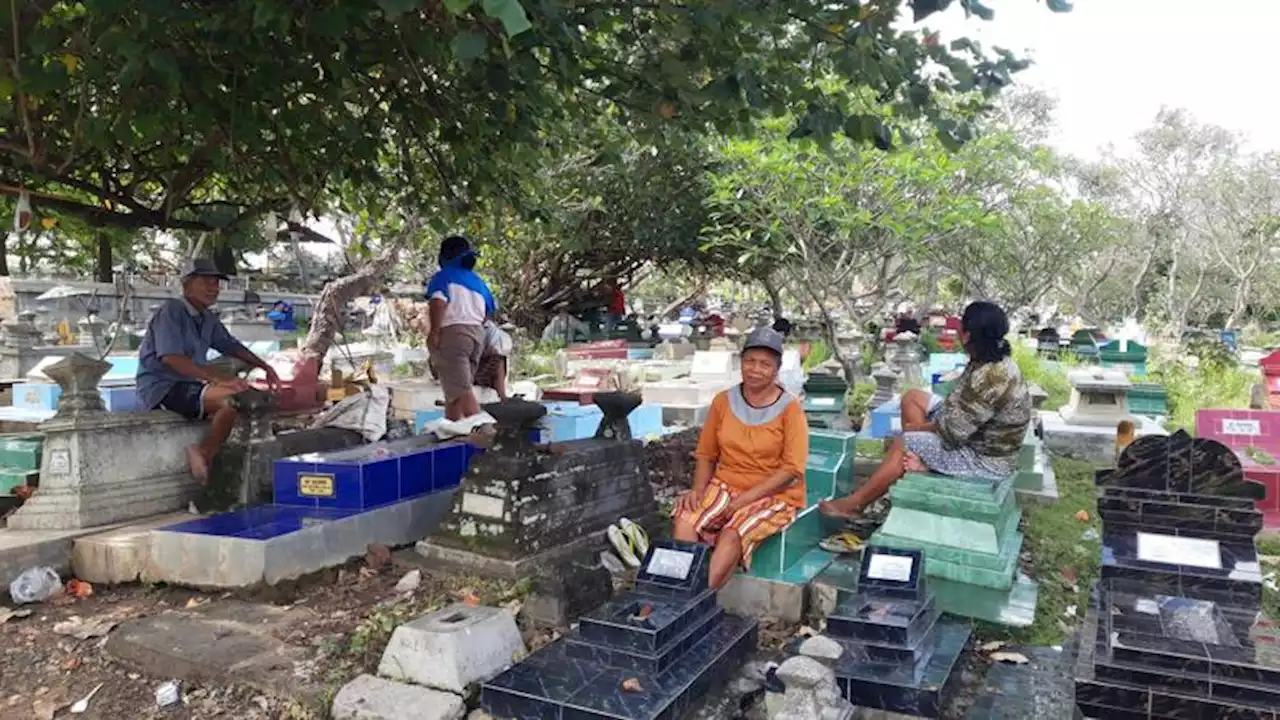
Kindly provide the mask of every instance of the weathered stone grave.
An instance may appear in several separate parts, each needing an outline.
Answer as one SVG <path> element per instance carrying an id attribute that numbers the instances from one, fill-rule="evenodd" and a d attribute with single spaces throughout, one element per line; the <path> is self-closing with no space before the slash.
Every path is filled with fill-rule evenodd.
<path id="1" fill-rule="evenodd" d="M 825 634 L 843 650 L 834 661 L 836 679 L 842 694 L 854 705 L 934 719 L 948 703 L 959 682 L 958 661 L 972 632 L 969 621 L 946 617 L 939 608 L 924 567 L 926 558 L 920 551 L 872 547 L 864 552 L 858 567 L 857 589 L 839 592 L 836 609 L 828 616 Z"/>
<path id="2" fill-rule="evenodd" d="M 699 351 L 694 354 L 688 377 L 645 384 L 641 391 L 645 402 L 663 406 L 663 425 L 701 425 L 705 418 L 705 414 L 716 394 L 740 382 L 740 358 L 737 352 L 723 351 Z"/>
<path id="3" fill-rule="evenodd" d="M 667 541 L 655 541 L 643 563 L 634 588 L 579 618 L 577 629 L 535 653 L 522 662 L 482 685 L 480 697 L 482 708 L 493 716 L 507 718 L 556 718 L 561 717 L 642 720 L 680 717 L 701 697 L 720 682 L 757 647 L 757 622 L 727 614 L 716 603 L 716 592 L 707 588 L 710 547 Z"/>
<path id="4" fill-rule="evenodd" d="M 921 364 L 922 351 L 918 338 L 914 333 L 907 332 L 897 334 L 893 340 L 893 345 L 887 354 L 886 363 L 897 372 L 904 388 L 917 388 L 926 386 L 926 380 Z"/>
<path id="5" fill-rule="evenodd" d="M 1114 469 L 1098 471 L 1099 514 L 1103 522 L 1101 572 L 1083 628 L 1081 648 L 1075 668 L 1077 706 L 1086 718 L 1269 717 L 1280 704 L 1280 659 L 1271 640 L 1264 643 L 1261 598 L 1263 580 L 1253 536 L 1262 528 L 1262 515 L 1254 506 L 1266 490 L 1246 477 L 1233 451 L 1216 441 L 1192 438 L 1181 430 L 1171 436 L 1139 438 L 1125 450 Z"/>
<path id="6" fill-rule="evenodd" d="M 546 406 L 516 399 L 484 407 L 497 420 L 497 434 L 491 447 L 470 466 L 450 510 L 433 536 L 418 543 L 418 552 L 434 563 L 491 576 L 514 578 L 531 576 L 537 567 L 549 567 L 601 542 L 607 527 L 624 516 L 642 524 L 653 524 L 657 510 L 645 468 L 642 441 L 631 437 L 627 416 L 641 402 L 638 395 L 605 392 L 594 397 L 604 414 L 594 438 L 545 445 L 530 441 L 546 411 Z"/>
<path id="7" fill-rule="evenodd" d="M 1047 448 L 1054 454 L 1109 466 L 1114 461 L 1116 431 L 1119 423 L 1125 421 L 1132 422 L 1137 437 L 1168 434 L 1155 420 L 1130 414 L 1127 397 L 1131 384 L 1127 377 L 1117 370 L 1094 368 L 1074 370 L 1067 375 L 1072 387 L 1070 402 L 1058 411 L 1041 411 L 1039 415 Z"/>
<path id="8" fill-rule="evenodd" d="M 428 437 L 413 437 L 401 440 L 367 445 L 330 453 L 312 453 L 275 462 L 273 504 L 222 513 L 156 529 L 150 533 L 149 561 L 143 579 L 200 587 L 232 588 L 274 583 L 336 565 L 364 552 L 371 542 L 390 546 L 410 544 L 430 532 L 449 505 L 476 448 L 464 442 L 437 443 Z"/>
<path id="9" fill-rule="evenodd" d="M 1246 478 L 1265 487 L 1266 496 L 1257 502 L 1256 507 L 1263 514 L 1264 526 L 1269 530 L 1280 529 L 1280 411 L 1256 410 L 1204 409 L 1197 411 L 1195 430 L 1197 436 L 1220 442 L 1234 452 L 1244 471 Z"/>

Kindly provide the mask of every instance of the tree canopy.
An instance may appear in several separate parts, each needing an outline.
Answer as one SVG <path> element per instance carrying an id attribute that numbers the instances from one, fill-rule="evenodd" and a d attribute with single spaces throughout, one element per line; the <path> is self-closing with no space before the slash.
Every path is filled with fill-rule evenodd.
<path id="1" fill-rule="evenodd" d="M 727 132 L 746 130 L 760 114 L 794 117 L 794 137 L 840 134 L 888 148 L 902 140 L 904 126 L 922 119 L 951 147 L 972 137 L 971 112 L 1025 64 L 1002 49 L 990 54 L 968 39 L 941 45 L 937 35 L 897 24 L 904 0 L 859 2 L 698 0 L 607 3 L 590 0 L 234 0 L 29 0 L 0 4 L 0 45 L 8 56 L 0 65 L 0 183 L 6 192 L 29 188 L 38 206 L 114 227 L 214 230 L 247 223 L 270 211 L 328 212 L 349 203 L 352 194 L 407 210 L 437 207 L 441 198 L 462 212 L 492 193 L 513 192 L 529 163 L 543 153 L 548 126 L 610 116 L 640 135 L 676 127 Z M 917 21 L 954 4 L 982 19 L 992 15 L 978 0 L 915 0 L 908 5 Z M 964 92 L 971 107 L 945 107 L 936 98 Z M 849 104 L 847 87 L 860 88 L 863 101 Z M 1068 9 L 1062 0 L 1047 0 L 1051 10 Z"/>

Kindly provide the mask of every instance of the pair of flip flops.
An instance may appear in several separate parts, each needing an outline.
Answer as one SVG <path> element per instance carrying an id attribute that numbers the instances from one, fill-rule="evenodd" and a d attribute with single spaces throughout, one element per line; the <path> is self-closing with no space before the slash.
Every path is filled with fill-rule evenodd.
<path id="1" fill-rule="evenodd" d="M 853 532 L 847 530 L 832 535 L 819 542 L 819 547 L 826 551 L 839 554 L 849 554 L 858 552 L 865 546 L 865 541 Z"/>
<path id="2" fill-rule="evenodd" d="M 649 549 L 649 538 L 643 528 L 629 519 L 624 517 L 607 528 L 606 535 L 612 546 L 625 563 L 634 568 L 638 568 Z"/>

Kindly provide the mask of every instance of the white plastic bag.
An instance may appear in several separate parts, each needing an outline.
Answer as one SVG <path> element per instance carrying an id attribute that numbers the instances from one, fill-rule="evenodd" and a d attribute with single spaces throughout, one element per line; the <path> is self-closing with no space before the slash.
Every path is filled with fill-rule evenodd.
<path id="1" fill-rule="evenodd" d="M 491 321 L 484 322 L 485 339 L 485 343 L 488 350 L 487 354 L 492 354 L 504 357 L 509 357 L 513 348 L 513 341 L 510 335 Z"/>
<path id="2" fill-rule="evenodd" d="M 20 604 L 43 602 L 51 598 L 61 588 L 62 583 L 58 573 L 50 566 L 37 566 L 25 570 L 12 581 L 9 588 L 10 595 L 15 603 Z"/>

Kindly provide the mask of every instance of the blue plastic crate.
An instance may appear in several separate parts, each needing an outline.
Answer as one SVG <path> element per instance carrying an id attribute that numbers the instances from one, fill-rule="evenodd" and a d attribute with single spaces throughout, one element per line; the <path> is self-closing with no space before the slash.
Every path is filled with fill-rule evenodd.
<path id="1" fill-rule="evenodd" d="M 365 510 L 428 493 L 457 487 L 476 450 L 469 444 L 458 441 L 426 444 L 420 436 L 407 439 L 361 446 L 331 453 L 313 453 L 277 460 L 273 468 L 273 497 L 277 505 L 353 510 Z"/>
<path id="2" fill-rule="evenodd" d="M 869 414 L 871 420 L 869 429 L 870 437 L 876 439 L 880 439 L 900 434 L 901 430 L 900 409 L 900 396 L 896 396 L 881 406 L 872 410 Z"/>

